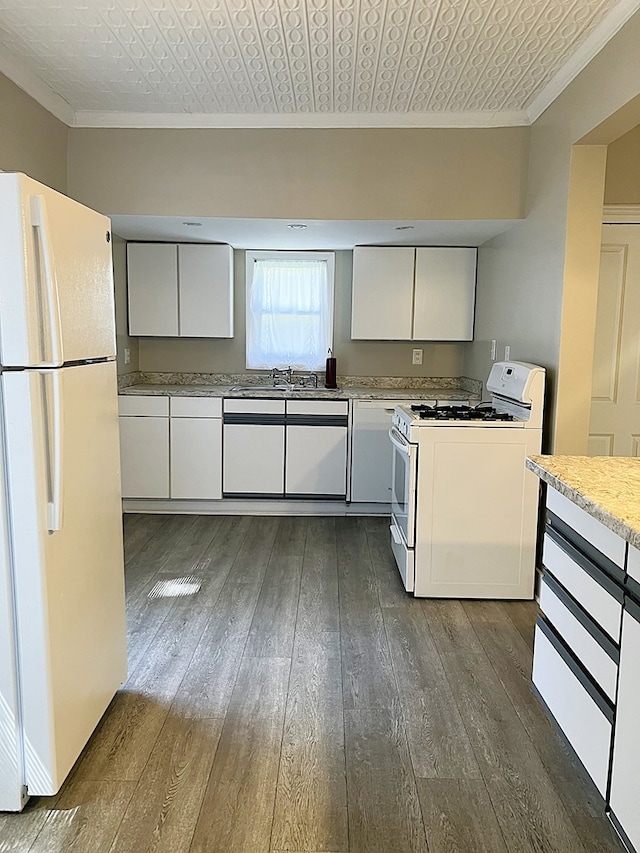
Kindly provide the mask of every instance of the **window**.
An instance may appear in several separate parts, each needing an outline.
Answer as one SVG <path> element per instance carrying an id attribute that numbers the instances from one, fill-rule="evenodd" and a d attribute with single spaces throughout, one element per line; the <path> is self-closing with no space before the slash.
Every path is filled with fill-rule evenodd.
<path id="1" fill-rule="evenodd" d="M 246 355 L 246 367 L 255 369 L 285 368 L 289 366 L 298 370 L 316 370 L 324 367 L 328 351 L 332 346 L 333 326 L 334 254 L 330 253 L 312 252 L 284 252 L 247 252 Z"/>

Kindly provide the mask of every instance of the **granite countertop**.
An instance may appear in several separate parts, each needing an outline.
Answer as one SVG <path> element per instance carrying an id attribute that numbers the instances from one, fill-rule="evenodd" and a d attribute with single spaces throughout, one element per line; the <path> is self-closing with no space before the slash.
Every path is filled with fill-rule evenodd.
<path id="1" fill-rule="evenodd" d="M 597 457 L 538 455 L 527 459 L 527 467 L 548 484 L 635 547 L 640 548 L 640 458 L 628 457 Z"/>
<path id="2" fill-rule="evenodd" d="M 127 387 L 118 391 L 122 395 L 182 396 L 228 397 L 239 398 L 271 398 L 275 397 L 287 399 L 297 398 L 308 399 L 361 399 L 365 400 L 388 399 L 392 400 L 413 399 L 463 400 L 474 399 L 475 395 L 465 391 L 439 388 L 390 388 L 346 387 L 333 390 L 322 387 L 311 389 L 283 391 L 266 387 L 258 387 L 239 391 L 230 386 L 204 385 L 175 385 L 141 384 Z"/>

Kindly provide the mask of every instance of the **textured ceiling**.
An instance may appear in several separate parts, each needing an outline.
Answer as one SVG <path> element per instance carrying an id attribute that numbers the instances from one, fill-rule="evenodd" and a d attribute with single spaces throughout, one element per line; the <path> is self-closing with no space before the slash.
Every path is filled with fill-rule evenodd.
<path id="1" fill-rule="evenodd" d="M 189 123 L 189 117 L 235 117 L 240 125 L 249 117 L 257 124 L 294 117 L 326 125 L 351 115 L 353 124 L 513 124 L 531 121 L 532 105 L 546 106 L 544 92 L 559 92 L 558 79 L 581 52 L 584 64 L 639 4 L 631 0 L 52 0 L 0 0 L 1 70 L 10 75 L 14 59 L 17 79 L 27 71 L 68 104 L 75 124 L 153 122 L 152 116 L 164 116 L 167 124 Z"/>

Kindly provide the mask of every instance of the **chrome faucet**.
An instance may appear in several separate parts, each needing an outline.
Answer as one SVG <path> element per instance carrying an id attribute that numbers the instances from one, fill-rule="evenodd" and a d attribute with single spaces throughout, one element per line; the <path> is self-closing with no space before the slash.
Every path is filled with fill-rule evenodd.
<path id="1" fill-rule="evenodd" d="M 290 385 L 292 384 L 292 369 L 290 366 L 286 369 L 282 370 L 274 367 L 271 371 L 271 376 L 272 382 L 274 386 L 283 382 L 285 382 Z"/>

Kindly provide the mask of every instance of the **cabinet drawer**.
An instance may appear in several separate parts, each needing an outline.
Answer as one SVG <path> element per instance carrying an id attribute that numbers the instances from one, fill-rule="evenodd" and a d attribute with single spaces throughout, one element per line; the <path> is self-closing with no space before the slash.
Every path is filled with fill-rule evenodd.
<path id="1" fill-rule="evenodd" d="M 169 416 L 169 398 L 165 396 L 146 396 L 120 395 L 118 398 L 118 409 L 120 415 L 143 416 Z"/>
<path id="2" fill-rule="evenodd" d="M 618 566 L 624 569 L 625 561 L 625 542 L 615 533 L 564 496 L 554 489 L 547 489 L 546 507 L 557 516 L 584 539 Z"/>
<path id="3" fill-rule="evenodd" d="M 220 418 L 222 415 L 222 398 L 216 397 L 171 397 L 171 417 L 207 417 Z"/>
<path id="4" fill-rule="evenodd" d="M 615 702 L 619 651 L 610 639 L 550 575 L 546 574 L 543 578 L 540 593 L 540 606 L 546 618 L 612 702 Z"/>
<path id="5" fill-rule="evenodd" d="M 543 553 L 543 565 L 582 606 L 598 625 L 617 643 L 619 639 L 623 596 L 622 590 L 598 567 L 574 549 L 558 535 L 548 529 L 544 536 Z"/>
<path id="6" fill-rule="evenodd" d="M 238 399 L 228 398 L 224 400 L 223 407 L 224 413 L 253 414 L 285 414 L 285 399 L 280 399 L 276 400 L 270 399 Z"/>
<path id="7" fill-rule="evenodd" d="M 287 414 L 318 415 L 348 415 L 348 400 L 288 400 L 286 403 Z"/>
<path id="8" fill-rule="evenodd" d="M 613 715 L 613 710 L 572 657 L 544 620 L 539 619 L 536 626 L 533 667 L 533 682 L 546 706 L 589 773 L 601 794 L 605 797 L 607 786 Z"/>

